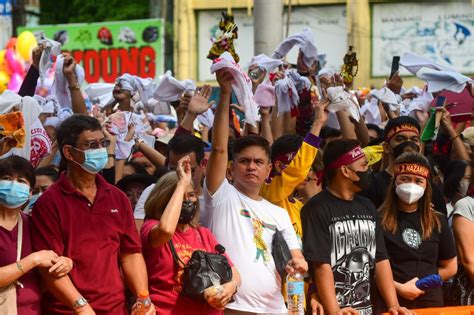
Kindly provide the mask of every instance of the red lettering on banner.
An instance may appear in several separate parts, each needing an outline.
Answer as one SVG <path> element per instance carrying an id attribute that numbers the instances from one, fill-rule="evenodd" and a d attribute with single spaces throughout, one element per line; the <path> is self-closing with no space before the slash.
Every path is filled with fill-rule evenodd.
<path id="1" fill-rule="evenodd" d="M 129 49 L 128 53 L 127 54 L 127 50 L 123 48 L 119 49 L 120 55 L 121 67 L 121 69 L 120 74 L 127 73 L 134 75 L 138 75 L 138 58 L 139 50 L 134 47 Z"/>
<path id="2" fill-rule="evenodd" d="M 103 80 L 107 83 L 114 83 L 116 78 L 118 74 L 117 69 L 117 54 L 114 59 L 113 55 L 112 57 L 112 52 L 117 50 L 115 49 L 102 49 L 100 50 L 101 72 L 101 76 Z"/>
<path id="3" fill-rule="evenodd" d="M 72 54 L 73 58 L 75 59 L 76 63 L 80 63 L 82 61 L 84 52 L 80 50 L 75 50 L 77 51 L 73 51 Z"/>
<path id="4" fill-rule="evenodd" d="M 83 50 L 76 50 L 71 53 L 76 62 L 83 65 L 85 74 L 85 80 L 89 83 L 95 83 L 102 80 L 108 83 L 114 83 L 117 77 L 122 74 L 127 73 L 145 78 L 147 77 L 154 78 L 156 73 L 156 53 L 153 47 L 149 46 L 145 46 L 139 48 L 133 47 L 129 49 L 121 48 L 112 48 L 96 50 L 91 49 Z"/>
<path id="5" fill-rule="evenodd" d="M 155 61 L 156 57 L 155 52 L 153 48 L 148 46 L 145 46 L 140 49 L 139 67 L 140 71 L 139 72 L 139 76 L 144 78 L 148 77 L 152 77 L 152 79 L 155 75 L 156 67 Z"/>
<path id="6" fill-rule="evenodd" d="M 88 82 L 98 82 L 100 78 L 101 75 L 100 70 L 100 60 L 98 52 L 94 50 L 86 50 L 84 56 L 84 64 L 85 80 Z"/>

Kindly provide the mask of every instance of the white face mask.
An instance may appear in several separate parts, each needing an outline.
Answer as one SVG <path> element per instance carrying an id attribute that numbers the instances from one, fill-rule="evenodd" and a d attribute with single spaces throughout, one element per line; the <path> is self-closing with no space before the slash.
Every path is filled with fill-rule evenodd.
<path id="1" fill-rule="evenodd" d="M 462 197 L 465 197 L 467 194 L 469 188 L 470 182 L 468 179 L 464 179 L 460 181 L 458 192 L 460 193 Z"/>
<path id="2" fill-rule="evenodd" d="M 416 202 L 424 195 L 425 189 L 425 188 L 413 183 L 403 183 L 405 184 L 400 184 L 396 186 L 396 193 L 400 199 L 404 202 L 408 204 L 412 204 Z"/>

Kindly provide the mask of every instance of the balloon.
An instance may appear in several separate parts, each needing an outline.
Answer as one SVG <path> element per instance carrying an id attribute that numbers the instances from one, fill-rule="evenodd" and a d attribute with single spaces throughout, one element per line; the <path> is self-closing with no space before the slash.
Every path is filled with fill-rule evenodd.
<path id="1" fill-rule="evenodd" d="M 10 80 L 8 84 L 8 89 L 18 93 L 19 90 L 21 86 L 23 79 L 21 75 L 17 73 L 14 73 L 10 78 Z"/>
<path id="2" fill-rule="evenodd" d="M 17 58 L 13 50 L 8 48 L 5 55 L 6 63 L 10 71 L 10 74 L 19 73 L 17 74 L 23 75 L 24 73 L 24 68 L 22 64 Z"/>
<path id="3" fill-rule="evenodd" d="M 6 50 L 4 49 L 2 50 L 0 50 L 0 67 L 2 66 L 5 60 L 5 58 Z"/>
<path id="4" fill-rule="evenodd" d="M 7 89 L 8 84 L 10 80 L 10 76 L 5 72 L 4 71 L 0 71 L 0 93 L 4 93 L 2 92 Z"/>
<path id="5" fill-rule="evenodd" d="M 11 37 L 7 43 L 6 48 L 7 49 L 15 49 L 17 43 L 17 39 L 16 37 L 12 37 L 12 39 Z"/>
<path id="6" fill-rule="evenodd" d="M 30 61 L 31 59 L 33 47 L 34 49 L 38 44 L 36 39 L 33 33 L 29 31 L 24 31 L 18 36 L 16 48 L 17 53 L 26 61 Z"/>

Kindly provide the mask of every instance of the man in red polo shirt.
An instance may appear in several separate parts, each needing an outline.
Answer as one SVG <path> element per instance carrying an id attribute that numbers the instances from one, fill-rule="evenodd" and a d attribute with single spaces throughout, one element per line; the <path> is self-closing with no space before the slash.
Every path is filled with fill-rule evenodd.
<path id="1" fill-rule="evenodd" d="M 46 271 L 41 273 L 49 291 L 43 295 L 42 310 L 43 314 L 128 314 L 125 305 L 125 288 L 121 276 L 121 270 L 126 284 L 135 296 L 147 294 L 148 285 L 146 267 L 141 251 L 140 241 L 134 222 L 132 209 L 126 195 L 117 188 L 107 183 L 98 173 L 106 165 L 108 157 L 106 148 L 111 142 L 105 138 L 98 120 L 84 115 L 74 115 L 63 122 L 57 132 L 57 140 L 63 161 L 67 163 L 67 168 L 58 181 L 46 191 L 36 203 L 32 212 L 33 229 L 32 233 L 33 245 L 35 249 L 48 249 L 71 258 L 74 263 L 74 267 L 67 277 L 53 278 Z M 155 314 L 153 306 L 147 314 Z"/>

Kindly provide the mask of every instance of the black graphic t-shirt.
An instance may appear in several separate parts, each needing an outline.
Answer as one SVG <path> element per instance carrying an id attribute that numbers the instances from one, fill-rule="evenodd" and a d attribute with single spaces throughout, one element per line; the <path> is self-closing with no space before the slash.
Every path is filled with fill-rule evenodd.
<path id="1" fill-rule="evenodd" d="M 385 249 L 382 231 L 378 221 L 377 211 L 370 201 L 357 195 L 350 201 L 337 198 L 325 189 L 308 201 L 302 209 L 301 216 L 303 228 L 303 249 L 305 258 L 309 262 L 327 263 L 331 265 L 334 277 L 337 301 L 341 307 L 354 307 L 362 314 L 372 314 L 370 295 L 370 285 L 375 263 L 388 258 Z"/>
<path id="2" fill-rule="evenodd" d="M 420 211 L 410 213 L 398 211 L 398 228 L 395 234 L 389 231 L 383 231 L 386 249 L 390 259 L 394 280 L 400 283 L 404 283 L 416 277 L 420 279 L 428 275 L 434 274 L 438 274 L 438 261 L 452 258 L 456 256 L 456 252 L 453 237 L 446 218 L 442 213 L 437 213 L 441 224 L 441 232 L 435 229 L 429 239 L 423 240 L 422 235 Z M 433 288 L 425 291 L 425 295 L 421 295 L 414 301 L 405 301 L 399 297 L 400 304 L 411 308 L 416 307 L 443 307 L 443 297 L 441 288 Z"/>

